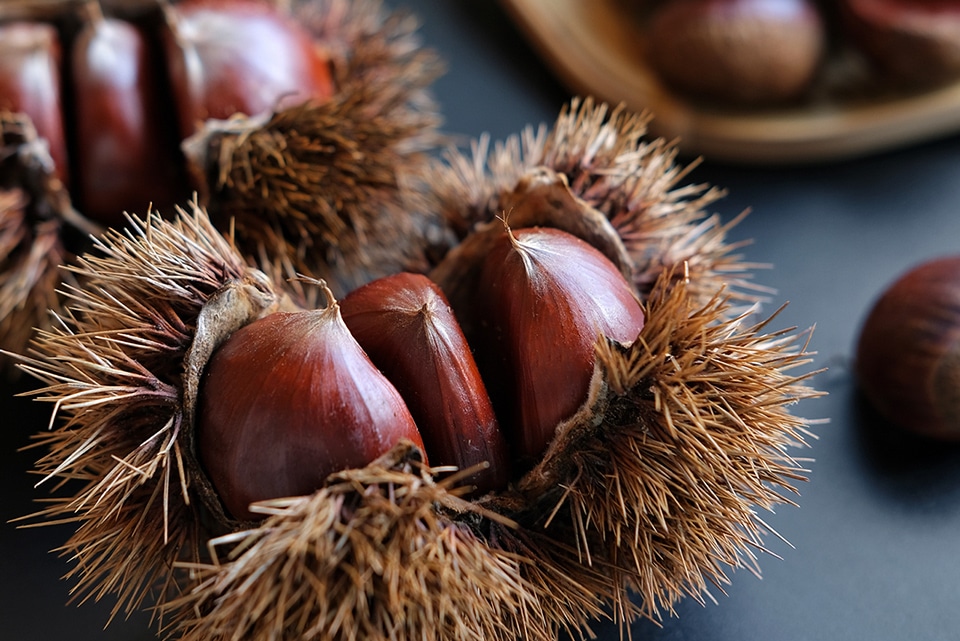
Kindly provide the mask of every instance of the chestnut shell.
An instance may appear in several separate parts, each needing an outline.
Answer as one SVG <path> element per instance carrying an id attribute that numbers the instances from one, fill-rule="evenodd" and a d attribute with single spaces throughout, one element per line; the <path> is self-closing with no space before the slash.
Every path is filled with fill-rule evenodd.
<path id="1" fill-rule="evenodd" d="M 645 322 L 639 298 L 615 265 L 597 249 L 574 235 L 549 227 L 533 227 L 516 230 L 504 229 L 486 257 L 477 296 L 481 311 L 481 331 L 474 337 L 480 369 L 516 456 L 529 462 L 538 460 L 554 437 L 558 424 L 574 415 L 587 399 L 596 363 L 595 346 L 603 336 L 628 344 L 636 339 Z"/>
<path id="2" fill-rule="evenodd" d="M 869 313 L 861 330 L 856 349 L 856 374 L 864 394 L 881 415 L 902 428 L 934 438 L 960 440 L 960 255 L 928 261 L 907 271 L 884 291 Z"/>
<path id="3" fill-rule="evenodd" d="M 504 489 L 510 477 L 510 463 L 506 444 L 485 385 L 464 334 L 441 289 L 424 275 L 403 272 L 375 280 L 351 292 L 340 304 L 343 319 L 350 331 L 373 362 L 396 387 L 405 401 L 418 427 L 431 463 L 436 466 L 454 465 L 461 471 L 487 464 L 465 479 L 480 493 Z"/>
<path id="4" fill-rule="evenodd" d="M 248 505 L 259 500 L 309 494 L 322 486 L 326 476 L 344 469 L 365 466 L 405 438 L 422 448 L 422 442 L 412 417 L 392 384 L 376 369 L 348 331 L 335 304 L 324 310 L 273 313 L 238 329 L 212 354 L 201 387 L 198 419 L 198 446 L 201 460 L 227 510 L 236 518 L 256 519 Z"/>

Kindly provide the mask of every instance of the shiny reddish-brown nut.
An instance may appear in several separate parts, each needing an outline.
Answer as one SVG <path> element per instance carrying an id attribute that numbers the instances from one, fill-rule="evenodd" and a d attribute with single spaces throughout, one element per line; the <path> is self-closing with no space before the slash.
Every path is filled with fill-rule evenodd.
<path id="1" fill-rule="evenodd" d="M 179 150 L 176 121 L 162 91 L 162 82 L 143 33 L 129 22 L 96 16 L 84 26 L 73 42 L 71 59 L 75 136 L 74 182 L 77 200 L 86 215 L 109 225 L 121 222 L 123 211 L 144 213 L 151 204 L 165 212 L 177 201 L 187 196 L 186 179 L 181 168 L 183 160 Z"/>
<path id="2" fill-rule="evenodd" d="M 666 84 L 682 92 L 704 100 L 746 105 L 764 105 L 795 100 L 810 87 L 820 67 L 826 51 L 826 30 L 821 16 L 811 0 L 677 0 L 661 4 L 651 14 L 646 32 L 649 63 Z"/>
<path id="3" fill-rule="evenodd" d="M 452 465 L 463 470 L 486 462 L 490 466 L 466 479 L 481 492 L 504 488 L 510 479 L 509 456 L 492 405 L 468 344 L 453 313 L 440 289 L 422 274 L 401 273 L 376 280 L 353 291 L 341 301 L 343 318 L 351 332 L 373 361 L 395 385 L 405 400 L 420 430 L 429 457 L 433 465 Z"/>
<path id="4" fill-rule="evenodd" d="M 309 100 L 323 100 L 333 93 L 329 62 L 306 31 L 286 15 L 282 15 L 266 3 L 253 0 L 187 0 L 167 10 L 169 28 L 162 33 L 183 139 L 193 134 L 198 124 L 208 119 L 225 119 L 237 113 L 255 115 Z"/>
<path id="5" fill-rule="evenodd" d="M 68 161 L 61 91 L 61 46 L 57 30 L 49 24 L 29 22 L 13 22 L 0 26 L 0 111 L 23 113 L 30 117 L 40 138 L 46 141 L 59 179 L 66 181 L 68 174 Z"/>
<path id="6" fill-rule="evenodd" d="M 484 260 L 478 300 L 483 311 L 483 344 L 478 346 L 478 360 L 506 435 L 520 459 L 530 462 L 540 456 L 553 438 L 558 424 L 576 413 L 586 400 L 595 367 L 595 346 L 602 336 L 627 344 L 634 342 L 645 322 L 641 304 L 623 275 L 608 258 L 589 244 L 565 232 L 549 228 L 506 230 Z"/>
<path id="7" fill-rule="evenodd" d="M 883 292 L 870 311 L 861 329 L 856 349 L 856 374 L 865 396 L 881 415 L 902 428 L 931 437 L 949 440 L 960 440 L 960 255 L 928 261 L 909 270 L 898 278 Z"/>
<path id="8" fill-rule="evenodd" d="M 336 302 L 323 310 L 271 314 L 234 332 L 212 355 L 201 383 L 198 410 L 198 456 L 226 510 L 239 520 L 258 518 L 248 508 L 253 501 L 310 494 L 321 486 L 328 475 L 344 469 L 365 466 L 405 438 L 424 448 L 417 428 L 399 393 L 367 357 L 343 322 Z"/>

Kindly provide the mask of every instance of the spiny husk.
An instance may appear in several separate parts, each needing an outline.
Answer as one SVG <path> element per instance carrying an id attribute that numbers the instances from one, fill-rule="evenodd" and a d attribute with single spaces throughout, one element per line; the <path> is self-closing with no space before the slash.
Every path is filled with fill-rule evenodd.
<path id="1" fill-rule="evenodd" d="M 636 615 L 628 591 L 640 591 L 642 613 L 652 616 L 684 594 L 700 595 L 707 581 L 723 582 L 723 565 L 739 565 L 759 543 L 759 521 L 750 506 L 768 507 L 784 500 L 773 487 L 785 488 L 801 474 L 783 450 L 802 441 L 803 421 L 786 415 L 785 406 L 809 392 L 784 372 L 806 361 L 791 337 L 766 334 L 724 318 L 722 297 L 698 310 L 684 285 L 656 288 L 647 309 L 650 320 L 635 347 L 603 346 L 594 393 L 583 415 L 563 426 L 543 463 L 509 492 L 469 505 L 423 475 L 376 465 L 340 475 L 316 496 L 265 505 L 273 515 L 260 526 L 213 542 L 238 547 L 221 563 L 204 562 L 203 550 L 212 533 L 196 500 L 196 469 L 184 464 L 181 366 L 202 307 L 228 280 L 257 279 L 197 209 L 172 224 L 153 216 L 125 234 L 110 231 L 99 245 L 104 258 L 84 258 L 85 288 L 71 292 L 73 303 L 56 331 L 42 334 L 35 343 L 37 356 L 24 367 L 49 384 L 39 396 L 56 404 L 65 421 L 41 440 L 51 451 L 38 465 L 39 472 L 64 482 L 66 493 L 37 516 L 78 523 L 78 530 L 62 550 L 80 561 L 73 572 L 81 595 L 118 595 L 127 610 L 142 605 L 150 587 L 159 587 L 159 604 L 183 638 L 299 638 L 323 617 L 318 638 L 507 638 L 550 639 L 561 629 L 577 630 L 611 611 L 625 622 Z M 497 592 L 471 590 L 486 575 L 500 586 Z M 347 559 L 334 566 L 325 550 L 331 546 Z M 446 558 L 452 565 L 413 563 L 424 558 Z"/>
<path id="2" fill-rule="evenodd" d="M 178 592 L 171 569 L 178 560 L 198 560 L 202 546 L 199 507 L 192 498 L 191 471 L 183 456 L 182 358 L 191 345 L 201 307 L 226 281 L 244 281 L 267 291 L 270 283 L 246 265 L 237 251 L 213 226 L 197 205 L 168 223 L 155 213 L 142 220 L 131 216 L 129 230 L 108 230 L 96 243 L 96 252 L 81 257 L 73 269 L 83 286 L 64 289 L 67 306 L 50 329 L 39 332 L 32 342 L 31 358 L 22 357 L 20 367 L 47 384 L 35 392 L 39 400 L 54 403 L 59 423 L 37 436 L 37 443 L 48 451 L 38 462 L 36 471 L 54 486 L 55 494 L 35 517 L 47 521 L 76 523 L 77 530 L 60 551 L 77 562 L 71 573 L 80 599 L 118 595 L 115 612 L 139 609 L 153 588 Z"/>
<path id="3" fill-rule="evenodd" d="M 190 459 L 184 380 L 204 306 L 232 281 L 250 282 L 266 295 L 281 295 L 221 237 L 199 206 L 169 222 L 154 214 L 144 220 L 131 218 L 128 232 L 109 230 L 97 243 L 97 255 L 82 256 L 76 268 L 84 285 L 68 292 L 70 303 L 54 328 L 35 337 L 32 358 L 21 357 L 22 368 L 48 384 L 33 394 L 54 405 L 61 421 L 37 439 L 49 451 L 36 465 L 56 494 L 35 517 L 44 522 L 73 522 L 78 529 L 61 550 L 78 563 L 70 573 L 79 599 L 117 596 L 115 612 L 135 610 L 152 600 L 171 621 L 169 631 L 190 638 L 304 638 L 304 631 L 318 625 L 323 638 L 550 639 L 561 629 L 577 630 L 606 611 L 602 595 L 618 589 L 616 581 L 599 567 L 571 571 L 580 564 L 574 551 L 536 532 L 520 532 L 505 518 L 458 498 L 460 492 L 407 465 L 408 455 L 390 467 L 379 461 L 366 468 L 337 474 L 317 495 L 266 506 L 277 513 L 258 527 L 217 539 L 224 531 L 204 508 L 200 472 Z M 207 544 L 240 546 L 225 565 L 205 555 Z"/>
<path id="4" fill-rule="evenodd" d="M 404 175 L 427 162 L 426 152 L 440 144 L 439 117 L 427 90 L 442 68 L 434 54 L 417 46 L 416 19 L 401 13 L 387 14 L 379 1 L 302 0 L 286 4 L 300 23 L 309 28 L 331 56 L 336 90 L 331 100 L 318 104 L 309 103 L 262 117 L 207 122 L 205 128 L 185 144 L 185 150 L 208 193 L 203 202 L 222 229 L 233 220 L 242 250 L 254 256 L 262 246 L 270 256 L 290 256 L 294 271 L 326 280 L 338 297 L 373 278 L 402 270 L 424 271 L 432 243 L 446 244 L 439 220 L 429 212 L 421 193 L 407 186 Z"/>
<path id="5" fill-rule="evenodd" d="M 550 571 L 533 567 L 529 557 L 495 547 L 480 539 L 465 520 L 455 520 L 458 510 L 480 520 L 482 515 L 432 479 L 416 462 L 418 451 L 409 444 L 402 444 L 366 468 L 333 475 L 326 486 L 311 496 L 262 502 L 255 509 L 271 516 L 258 527 L 212 541 L 212 545 L 228 552 L 223 562 L 192 567 L 198 578 L 197 586 L 171 605 L 182 615 L 176 626 L 184 641 L 209 641 L 251 639 L 333 639 L 346 641 L 404 639 L 478 641 L 556 639 L 556 615 L 542 602 L 549 589 L 558 587 L 573 598 L 563 606 L 570 617 L 582 618 L 575 605 L 585 601 L 590 609 L 600 611 L 589 589 L 565 577 L 558 581 L 530 580 Z"/>
<path id="6" fill-rule="evenodd" d="M 617 568 L 624 587 L 637 593 L 642 614 L 657 619 L 684 595 L 702 599 L 711 585 L 723 586 L 730 567 L 757 568 L 755 555 L 767 530 L 754 511 L 789 502 L 805 472 L 787 450 L 805 445 L 808 421 L 791 415 L 788 406 L 819 394 L 804 383 L 813 373 L 793 373 L 811 361 L 804 336 L 791 330 L 764 334 L 767 321 L 749 326 L 759 302 L 772 292 L 751 282 L 753 263 L 744 262 L 725 236 L 738 219 L 725 224 L 703 210 L 723 192 L 700 185 L 678 186 L 689 170 L 675 165 L 676 147 L 661 140 L 645 141 L 647 118 L 587 100 L 574 100 L 551 129 L 527 130 L 490 150 L 486 138 L 475 143 L 471 157 L 454 150 L 426 176 L 444 216 L 463 238 L 430 273 L 450 300 L 469 338 L 472 332 L 472 298 L 491 239 L 503 234 L 503 218 L 511 227 L 547 225 L 573 233 L 600 249 L 636 287 L 645 305 L 647 322 L 637 341 L 628 347 L 601 340 L 590 397 L 577 414 L 560 424 L 545 458 L 519 481 L 520 505 L 507 513 L 521 524 L 578 547 L 584 564 L 603 563 Z M 624 603 L 628 595 L 614 591 L 604 596 L 610 603 Z M 498 496 L 486 506 L 496 510 Z"/>
<path id="7" fill-rule="evenodd" d="M 446 222 L 461 238 L 468 237 L 475 228 L 501 215 L 511 216 L 509 196 L 525 178 L 545 168 L 562 176 L 573 194 L 608 219 L 632 259 L 630 278 L 642 295 L 648 293 L 665 270 L 687 280 L 701 302 L 708 300 L 722 287 L 726 287 L 732 299 L 750 303 L 762 299 L 771 292 L 751 281 L 751 271 L 763 265 L 746 262 L 737 252 L 745 243 L 728 241 L 727 234 L 740 218 L 724 223 L 719 216 L 705 210 L 724 194 L 721 189 L 695 184 L 680 184 L 693 167 L 676 165 L 678 150 L 675 143 L 646 137 L 649 117 L 588 99 L 575 99 L 566 105 L 552 127 L 529 128 L 492 146 L 487 136 L 475 141 L 469 153 L 451 149 L 422 176 Z"/>
<path id="8" fill-rule="evenodd" d="M 32 327 L 43 322 L 49 308 L 55 305 L 54 285 L 50 280 L 59 281 L 56 269 L 60 247 L 55 223 L 31 227 L 27 218 L 27 198 L 20 189 L 0 190 L 0 348 L 11 348 L 25 344 Z"/>
<path id="9" fill-rule="evenodd" d="M 71 224 L 76 226 L 72 233 L 93 230 L 92 226 L 77 223 L 83 220 L 73 211 L 65 188 L 56 176 L 47 145 L 39 138 L 31 121 L 24 115 L 0 111 L 0 349 L 19 350 L 25 346 L 35 326 L 48 325 L 48 310 L 59 307 L 55 289 L 64 277 L 58 267 L 72 256 L 64 244 Z"/>
<path id="10" fill-rule="evenodd" d="M 764 332 L 771 319 L 749 326 L 746 314 L 730 317 L 730 298 L 721 292 L 702 305 L 694 288 L 666 271 L 645 302 L 647 323 L 632 346 L 602 339 L 597 346 L 598 363 L 590 398 L 578 414 L 562 424 L 542 461 L 520 481 L 518 491 L 528 499 L 533 514 L 550 514 L 547 532 L 555 528 L 577 543 L 584 560 L 600 559 L 620 569 L 626 586 L 637 593 L 642 614 L 656 619 L 684 595 L 702 599 L 710 587 L 728 583 L 727 569 L 744 567 L 757 572 L 755 551 L 763 550 L 762 535 L 771 533 L 756 511 L 791 503 L 795 482 L 805 479 L 804 467 L 789 454 L 789 449 L 806 445 L 810 421 L 791 415 L 788 408 L 800 400 L 820 395 L 804 383 L 816 372 L 794 373 L 811 362 L 805 334 L 790 329 Z"/>

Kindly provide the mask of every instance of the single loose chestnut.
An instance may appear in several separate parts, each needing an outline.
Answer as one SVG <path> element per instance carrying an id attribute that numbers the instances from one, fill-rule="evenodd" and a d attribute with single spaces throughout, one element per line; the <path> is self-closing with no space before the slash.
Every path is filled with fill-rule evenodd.
<path id="1" fill-rule="evenodd" d="M 634 342 L 645 322 L 640 301 L 622 274 L 606 256 L 581 239 L 555 228 L 540 227 L 515 230 L 505 229 L 485 259 L 477 298 L 483 312 L 480 369 L 493 395 L 494 405 L 518 457 L 531 461 L 542 455 L 560 422 L 571 417 L 585 402 L 595 367 L 595 347 L 602 336 L 627 344 Z"/>
<path id="2" fill-rule="evenodd" d="M 367 357 L 343 322 L 339 307 L 328 290 L 329 306 L 315 311 L 273 313 L 236 330 L 212 355 L 201 384 L 197 421 L 199 458 L 226 509 L 237 519 L 256 519 L 249 507 L 254 501 L 309 494 L 319 488 L 329 474 L 349 468 L 365 466 L 405 438 L 424 449 L 418 430 L 399 393 Z"/>
<path id="3" fill-rule="evenodd" d="M 856 374 L 864 394 L 881 415 L 904 429 L 934 438 L 960 441 L 960 256 L 950 256 L 929 261 L 910 269 L 896 280 L 883 292 L 870 311 L 861 329 L 856 349 Z"/>
<path id="4" fill-rule="evenodd" d="M 405 400 L 418 426 L 431 462 L 434 466 L 452 465 L 462 470 L 486 463 L 487 467 L 465 479 L 481 493 L 505 487 L 510 477 L 510 465 L 506 445 L 485 386 L 465 337 L 442 291 L 424 275 L 405 272 L 378 279 L 351 292 L 341 303 L 343 318 L 351 332 L 376 365 L 394 384 Z"/>

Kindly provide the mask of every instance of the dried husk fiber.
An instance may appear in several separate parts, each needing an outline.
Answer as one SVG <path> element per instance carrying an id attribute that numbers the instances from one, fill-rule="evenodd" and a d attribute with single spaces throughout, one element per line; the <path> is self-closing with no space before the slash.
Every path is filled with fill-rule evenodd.
<path id="1" fill-rule="evenodd" d="M 430 252 L 443 250 L 450 242 L 419 191 L 407 188 L 407 173 L 418 173 L 444 138 L 438 132 L 440 118 L 428 90 L 443 68 L 435 54 L 418 46 L 417 21 L 406 13 L 385 14 L 378 0 L 299 0 L 280 2 L 330 52 L 336 93 L 324 103 L 308 103 L 272 114 L 210 122 L 183 146 L 193 169 L 202 185 L 201 200 L 221 230 L 233 223 L 241 250 L 250 255 L 289 256 L 293 272 L 324 279 L 338 297 L 377 277 L 403 270 L 424 270 Z"/>
<path id="2" fill-rule="evenodd" d="M 427 241 L 444 246 L 448 241 L 413 191 L 408 194 L 402 172 L 427 162 L 426 151 L 438 145 L 440 119 L 428 89 L 443 68 L 436 54 L 419 46 L 416 20 L 407 13 L 388 11 L 379 0 L 267 0 L 295 16 L 330 56 L 336 91 L 329 101 L 224 122 L 213 121 L 182 146 L 201 199 L 221 230 L 230 230 L 243 254 L 284 278 L 300 273 L 325 277 L 340 292 L 392 269 L 417 267 L 426 263 Z M 6 204 L 0 211 L 4 237 L 0 250 L 0 348 L 22 353 L 34 327 L 49 327 L 47 310 L 61 307 L 55 284 L 70 276 L 58 266 L 73 264 L 76 256 L 90 249 L 89 236 L 102 234 L 102 227 L 75 210 L 66 187 L 56 178 L 52 158 L 26 115 L 0 111 L 0 190 L 19 190 L 27 200 L 23 206 Z M 0 8 L 0 17 L 58 19 L 81 6 L 80 0 L 55 0 L 39 3 L 21 0 Z M 121 12 L 157 11 L 153 0 L 103 3 Z M 361 240 L 367 249 L 363 255 L 356 250 Z M 419 215 L 400 216 L 405 210 Z"/>
<path id="3" fill-rule="evenodd" d="M 65 288 L 66 306 L 49 329 L 39 331 L 33 341 L 35 357 L 23 360 L 21 367 L 47 384 L 37 394 L 56 403 L 61 424 L 37 435 L 37 442 L 49 452 L 37 462 L 37 470 L 50 482 L 64 482 L 38 517 L 76 523 L 76 531 L 61 551 L 77 561 L 71 573 L 81 599 L 117 595 L 115 613 L 142 608 L 150 592 L 159 586 L 161 602 L 166 594 L 178 592 L 171 569 L 180 560 L 198 561 L 203 547 L 202 516 L 192 494 L 183 448 L 185 424 L 181 410 L 184 355 L 191 345 L 200 308 L 227 282 L 245 282 L 272 296 L 263 276 L 250 268 L 197 206 L 168 223 L 155 214 L 144 220 L 131 218 L 128 230 L 107 230 L 96 242 L 96 252 L 79 257 L 73 268 L 83 286 Z"/>
<path id="4" fill-rule="evenodd" d="M 43 323 L 49 308 L 56 306 L 55 288 L 59 281 L 59 274 L 55 271 L 63 252 L 60 245 L 55 222 L 31 227 L 28 223 L 26 210 L 28 199 L 21 189 L 0 189 L 0 288 L 0 348 L 9 348 L 26 344 L 33 326 Z M 29 296 L 21 296 L 23 291 L 30 292 Z"/>
<path id="5" fill-rule="evenodd" d="M 59 271 L 59 265 L 67 260 L 70 254 L 66 247 L 66 239 L 72 234 L 94 230 L 94 226 L 88 223 L 69 206 L 69 197 L 64 186 L 54 174 L 52 159 L 45 141 L 39 138 L 31 121 L 24 115 L 0 112 L 0 349 L 16 350 L 26 346 L 34 326 L 42 326 L 48 324 L 48 310 L 59 306 L 56 289 L 64 275 Z"/>
<path id="6" fill-rule="evenodd" d="M 268 519 L 258 524 L 224 523 L 205 508 L 184 412 L 183 365 L 204 306 L 230 283 L 242 283 L 264 300 L 263 312 L 284 303 L 289 287 L 250 267 L 197 205 L 172 220 L 132 218 L 127 231 L 109 231 L 76 267 L 82 286 L 67 289 L 70 303 L 51 329 L 38 335 L 22 367 L 47 384 L 33 394 L 55 405 L 59 419 L 38 441 L 48 452 L 37 464 L 55 493 L 39 521 L 73 521 L 78 528 L 62 552 L 77 561 L 71 574 L 82 597 L 118 596 L 117 613 L 156 604 L 165 632 L 186 639 L 553 639 L 562 630 L 576 633 L 601 616 L 627 622 L 640 615 L 658 618 L 684 596 L 703 599 L 711 585 L 724 586 L 729 568 L 755 568 L 767 529 L 756 512 L 787 502 L 805 472 L 788 450 L 803 445 L 809 422 L 788 412 L 796 401 L 815 396 L 802 369 L 810 360 L 804 332 L 769 329 L 736 306 L 753 300 L 747 264 L 732 255 L 726 226 L 701 210 L 718 192 L 676 185 L 685 172 L 673 166 L 671 145 L 642 140 L 643 119 L 601 106 L 574 104 L 550 131 L 528 140 L 523 159 L 505 147 L 500 156 L 450 157 L 442 179 L 426 178 L 449 220 L 462 222 L 465 248 L 474 230 L 490 223 L 499 199 L 523 196 L 522 178 L 548 176 L 550 189 L 563 188 L 572 212 L 599 211 L 617 233 L 603 232 L 642 293 L 647 322 L 637 342 L 627 346 L 600 340 L 590 397 L 577 414 L 561 424 L 543 461 L 504 491 L 468 501 L 454 482 L 438 477 L 403 446 L 365 468 L 332 475 L 315 495 L 260 503 Z M 454 211 L 450 195 L 469 188 L 475 193 Z M 723 287 L 725 273 L 740 289 Z M 508 158 L 524 167 L 512 171 Z"/>
<path id="7" fill-rule="evenodd" d="M 403 442 L 396 449 L 364 469 L 346 471 L 331 477 L 329 485 L 312 496 L 263 502 L 256 509 L 271 516 L 261 526 L 213 541 L 230 552 L 221 564 L 194 566 L 199 582 L 189 595 L 169 606 L 181 612 L 183 639 L 452 639 L 466 640 L 555 638 L 558 626 L 571 625 L 571 631 L 587 616 L 602 613 L 602 605 L 589 582 L 608 584 L 609 580 L 594 573 L 578 582 L 582 570 L 567 574 L 557 561 L 538 567 L 529 554 L 509 551 L 483 540 L 458 513 L 482 520 L 475 506 L 462 501 L 434 481 L 419 464 L 419 451 Z"/>

